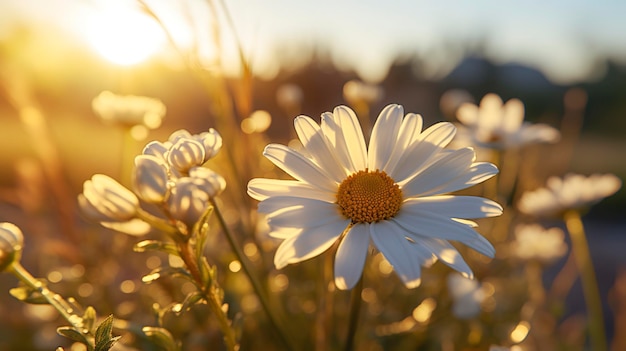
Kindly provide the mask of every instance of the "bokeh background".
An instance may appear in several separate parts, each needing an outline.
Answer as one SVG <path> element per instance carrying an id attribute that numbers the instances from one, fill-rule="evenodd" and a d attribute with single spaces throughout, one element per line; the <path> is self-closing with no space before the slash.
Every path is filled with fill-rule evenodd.
<path id="1" fill-rule="evenodd" d="M 320 0 L 314 1 L 263 0 L 185 1 L 144 1 L 163 22 L 158 24 L 133 1 L 63 0 L 3 0 L 0 7 L 0 221 L 12 221 L 36 236 L 27 238 L 26 254 L 39 257 L 32 271 L 45 276 L 49 267 L 62 264 L 72 268 L 73 245 L 84 240 L 79 226 L 71 228 L 61 218 L 71 218 L 82 223 L 74 200 L 93 173 L 118 174 L 123 167 L 120 158 L 123 132 L 97 119 L 90 102 L 103 90 L 159 98 L 167 105 L 167 115 L 160 129 L 150 132 L 147 140 L 162 140 L 179 127 L 197 133 L 215 125 L 215 112 L 198 79 L 185 68 L 184 60 L 193 56 L 204 70 L 233 82 L 234 96 L 240 88 L 248 93 L 237 108 L 241 120 L 255 110 L 267 110 L 273 119 L 267 133 L 273 142 L 289 141 L 294 114 L 302 113 L 315 117 L 345 102 L 343 84 L 354 79 L 381 86 L 385 95 L 372 106 L 373 116 L 387 103 L 401 103 L 407 111 L 423 114 L 427 125 L 442 120 L 454 121 L 454 117 L 441 98 L 451 91 L 475 103 L 492 91 L 506 100 L 519 97 L 525 104 L 527 121 L 546 123 L 575 135 L 575 144 L 556 146 L 559 151 L 540 155 L 537 168 L 542 176 L 567 173 L 614 173 L 623 179 L 626 174 L 626 36 L 626 2 L 615 0 L 589 1 L 577 0 L 506 2 L 493 0 L 393 1 Z M 610 306 L 616 283 L 626 275 L 626 229 L 625 214 L 626 192 L 622 190 L 593 208 L 585 219 L 603 296 L 611 338 L 619 316 Z M 16 283 L 11 277 L 0 276 L 0 340 L 8 337 L 3 330 L 23 330 L 25 337 L 37 333 L 25 316 L 5 314 L 17 308 L 6 291 Z M 288 83 L 300 87 L 303 97 L 297 110 L 287 110 L 278 104 L 276 92 Z M 568 299 L 571 314 L 584 309 L 579 287 Z M 19 113 L 25 105 L 36 106 L 40 114 Z M 543 277 L 548 281 L 558 269 L 559 263 Z M 566 111 L 579 111 L 579 115 L 564 119 Z M 251 72 L 244 72 L 241 55 L 246 61 Z"/>

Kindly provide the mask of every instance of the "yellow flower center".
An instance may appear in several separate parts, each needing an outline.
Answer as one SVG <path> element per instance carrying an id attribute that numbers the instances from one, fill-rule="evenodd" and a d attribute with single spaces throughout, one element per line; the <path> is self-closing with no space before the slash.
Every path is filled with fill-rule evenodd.
<path id="1" fill-rule="evenodd" d="M 403 200 L 402 192 L 394 180 L 383 171 L 377 170 L 371 173 L 367 169 L 364 171 L 360 171 L 347 177 L 339 186 L 337 194 L 337 202 L 343 215 L 351 219 L 353 223 L 371 223 L 388 219 L 396 215 L 400 208 Z"/>

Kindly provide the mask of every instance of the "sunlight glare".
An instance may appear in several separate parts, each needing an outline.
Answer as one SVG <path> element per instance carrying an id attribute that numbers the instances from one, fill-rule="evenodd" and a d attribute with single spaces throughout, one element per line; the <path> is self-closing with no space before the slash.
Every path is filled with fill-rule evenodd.
<path id="1" fill-rule="evenodd" d="M 154 20 L 132 8 L 117 6 L 104 9 L 96 14 L 85 34 L 89 42 L 96 51 L 106 59 L 116 64 L 127 66 L 136 64 L 144 61 L 158 52 L 166 44 L 166 37 L 161 27 Z"/>

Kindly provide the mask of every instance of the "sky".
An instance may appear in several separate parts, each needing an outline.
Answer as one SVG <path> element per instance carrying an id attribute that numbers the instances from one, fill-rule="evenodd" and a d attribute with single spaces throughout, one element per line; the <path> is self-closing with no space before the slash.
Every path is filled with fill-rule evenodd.
<path id="1" fill-rule="evenodd" d="M 391 63 L 399 53 L 419 55 L 426 63 L 424 75 L 433 78 L 444 76 L 461 60 L 466 49 L 479 46 L 486 57 L 497 63 L 520 63 L 539 69 L 554 83 L 569 84 L 596 78 L 603 72 L 597 56 L 608 57 L 626 64 L 626 0 L 554 0 L 550 1 L 444 0 L 433 1 L 419 0 L 324 0 L 306 1 L 284 0 L 215 0 L 219 14 L 220 59 L 223 64 L 237 62 L 237 51 L 235 43 L 239 43 L 258 74 L 270 77 L 278 71 L 281 60 L 297 61 L 312 45 L 321 44 L 327 47 L 333 60 L 338 66 L 355 69 L 364 80 L 376 82 L 384 78 Z M 0 5 L 0 20 L 30 18 L 64 28 L 90 42 L 104 42 L 103 36 L 111 35 L 115 28 L 125 28 L 116 6 L 136 4 L 133 0 L 1 0 Z M 182 45 L 191 46 L 195 36 L 201 44 L 199 50 L 206 57 L 216 59 L 215 31 L 208 0 L 145 0 L 170 29 L 171 33 Z M 162 34 L 154 25 L 132 19 L 121 39 L 110 41 L 117 46 L 139 28 Z M 153 38 L 139 31 L 139 43 L 154 41 L 157 47 L 168 45 L 163 37 Z M 221 5 L 225 5 L 234 26 L 224 19 Z M 125 51 L 139 46 L 132 44 Z"/>

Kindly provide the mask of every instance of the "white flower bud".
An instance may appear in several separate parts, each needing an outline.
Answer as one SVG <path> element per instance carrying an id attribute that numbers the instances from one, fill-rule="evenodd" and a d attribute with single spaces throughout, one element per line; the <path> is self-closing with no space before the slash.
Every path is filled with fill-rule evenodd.
<path id="1" fill-rule="evenodd" d="M 164 160 L 156 156 L 148 155 L 140 155 L 135 158 L 135 168 L 133 176 L 133 188 L 136 194 L 144 201 L 151 203 L 159 203 L 163 202 L 167 194 L 168 188 L 168 172 L 167 165 Z"/>
<path id="2" fill-rule="evenodd" d="M 20 229 L 15 224 L 4 222 L 0 224 L 0 272 L 8 268 L 15 262 L 19 261 L 23 245 L 23 235 Z"/>
<path id="3" fill-rule="evenodd" d="M 165 160 L 166 158 L 165 154 L 166 154 L 168 150 L 171 146 L 171 142 L 167 142 L 163 143 L 156 141 L 152 141 L 145 146 L 142 152 L 142 154 L 147 155 L 152 155 Z"/>
<path id="4" fill-rule="evenodd" d="M 219 195 L 225 189 L 226 185 L 226 181 L 222 176 L 208 168 L 202 167 L 195 167 L 189 170 L 189 177 L 193 179 L 196 183 L 202 189 L 207 193 L 209 197 L 214 197 Z"/>
<path id="5" fill-rule="evenodd" d="M 172 217 L 184 223 L 190 228 L 196 223 L 209 204 L 209 196 L 202 186 L 202 182 L 189 177 L 182 177 L 177 180 L 175 185 L 171 190 L 170 196 L 167 201 L 169 206 L 169 211 Z"/>
<path id="6" fill-rule="evenodd" d="M 174 218 L 183 222 L 190 228 L 194 225 L 207 208 L 210 199 L 218 195 L 224 190 L 226 183 L 223 177 L 207 168 L 201 167 L 193 167 L 189 172 L 189 176 L 177 179 L 175 185 L 172 187 L 170 195 L 167 201 L 170 213 Z"/>
<path id="7" fill-rule="evenodd" d="M 197 135 L 194 135 L 194 139 L 202 143 L 204 147 L 205 153 L 204 161 L 203 163 L 214 157 L 218 153 L 222 146 L 222 139 L 219 133 L 215 129 L 211 128 L 208 132 L 204 132 Z"/>
<path id="8" fill-rule="evenodd" d="M 78 201 L 81 209 L 85 215 L 94 220 L 102 222 L 122 222 L 127 221 L 135 217 L 139 203 L 137 196 L 129 190 L 110 177 L 100 174 L 95 174 L 92 179 L 84 182 L 83 189 L 83 193 L 79 195 Z"/>
<path id="9" fill-rule="evenodd" d="M 181 138 L 175 142 L 173 146 L 169 150 L 167 156 L 167 161 L 171 167 L 181 172 L 186 173 L 191 167 L 202 165 L 205 159 L 205 150 L 203 145 L 201 142 L 191 139 L 185 139 Z"/>

